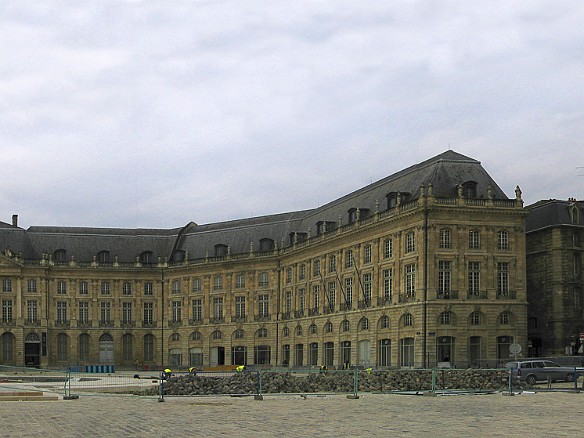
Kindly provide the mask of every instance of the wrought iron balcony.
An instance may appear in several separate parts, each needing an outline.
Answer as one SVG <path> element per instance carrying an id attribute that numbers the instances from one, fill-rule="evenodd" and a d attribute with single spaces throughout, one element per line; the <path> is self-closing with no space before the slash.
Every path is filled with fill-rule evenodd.
<path id="1" fill-rule="evenodd" d="M 143 321 L 142 323 L 142 327 L 145 328 L 153 328 L 157 327 L 157 322 L 155 321 Z"/>
<path id="2" fill-rule="evenodd" d="M 112 327 L 114 326 L 114 322 L 110 320 L 105 321 L 103 320 L 101 321 L 99 321 L 99 327 Z"/>
<path id="3" fill-rule="evenodd" d="M 384 296 L 382 297 L 378 297 L 377 300 L 377 305 L 380 306 L 390 305 L 391 303 L 391 297 L 389 296 Z"/>
<path id="4" fill-rule="evenodd" d="M 299 310 L 294 312 L 294 317 L 296 318 L 300 318 L 304 317 L 305 313 L 304 310 Z"/>
<path id="5" fill-rule="evenodd" d="M 352 303 L 341 303 L 340 308 L 341 311 L 348 311 L 352 310 Z"/>
<path id="6" fill-rule="evenodd" d="M 496 297 L 498 299 L 504 300 L 506 299 L 510 299 L 515 300 L 516 298 L 516 291 L 506 291 L 502 292 L 497 292 Z"/>
<path id="7" fill-rule="evenodd" d="M 308 309 L 308 316 L 315 316 L 319 315 L 319 309 L 317 308 L 311 308 L 313 309 Z"/>
<path id="8" fill-rule="evenodd" d="M 257 315 L 254 317 L 254 321 L 257 322 L 265 322 L 270 321 L 270 316 L 268 315 Z"/>
<path id="9" fill-rule="evenodd" d="M 92 321 L 88 320 L 77 320 L 77 327 L 83 328 L 87 328 L 92 327 Z"/>
<path id="10" fill-rule="evenodd" d="M 358 308 L 361 309 L 365 309 L 371 307 L 371 301 L 370 299 L 368 300 L 360 300 L 358 303 Z"/>
<path id="11" fill-rule="evenodd" d="M 488 294 L 487 291 L 469 291 L 467 296 L 469 300 L 470 299 L 486 299 L 488 298 Z"/>
<path id="12" fill-rule="evenodd" d="M 437 294 L 437 299 L 458 299 L 458 291 L 438 291 Z"/>

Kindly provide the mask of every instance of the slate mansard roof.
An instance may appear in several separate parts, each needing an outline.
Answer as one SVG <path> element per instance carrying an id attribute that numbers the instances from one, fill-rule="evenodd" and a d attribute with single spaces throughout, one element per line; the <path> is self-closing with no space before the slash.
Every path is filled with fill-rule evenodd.
<path id="1" fill-rule="evenodd" d="M 539 201 L 527 207 L 528 213 L 526 220 L 526 232 L 532 232 L 540 230 L 544 228 L 560 226 L 574 226 L 583 227 L 584 219 L 584 202 L 573 199 L 565 200 L 550 199 Z"/>
<path id="2" fill-rule="evenodd" d="M 433 195 L 440 197 L 456 197 L 459 184 L 469 183 L 476 185 L 476 198 L 486 198 L 489 186 L 495 199 L 509 199 L 484 169 L 479 161 L 452 151 L 448 151 L 371 184 L 315 209 L 202 225 L 190 222 L 186 226 L 172 229 L 134 229 L 32 226 L 26 230 L 0 221 L 0 250 L 8 249 L 28 260 L 40 259 L 44 253 L 53 254 L 59 250 L 65 250 L 69 260 L 72 255 L 77 262 L 89 262 L 101 251 L 109 251 L 112 259 L 117 256 L 119 262 L 134 262 L 143 252 L 150 252 L 153 260 L 166 258 L 170 260 L 176 259 L 177 252 L 188 252 L 189 260 L 215 255 L 215 245 L 223 245 L 228 248 L 231 254 L 249 253 L 252 245 L 255 252 L 262 250 L 260 243 L 263 239 L 276 245 L 290 245 L 294 233 L 306 233 L 317 234 L 317 224 L 327 222 L 327 227 L 335 227 L 338 223 L 347 224 L 351 210 L 359 209 L 363 218 L 388 208 L 388 199 L 399 193 L 405 203 L 420 197 L 420 186 L 432 184 Z"/>

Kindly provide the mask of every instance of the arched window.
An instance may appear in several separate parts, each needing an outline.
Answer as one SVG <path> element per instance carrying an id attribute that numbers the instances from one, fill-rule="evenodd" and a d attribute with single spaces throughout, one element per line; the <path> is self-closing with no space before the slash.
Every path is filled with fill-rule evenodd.
<path id="1" fill-rule="evenodd" d="M 211 339 L 214 340 L 218 340 L 222 339 L 222 332 L 218 330 L 216 330 L 211 333 Z"/>
<path id="2" fill-rule="evenodd" d="M 302 336 L 303 331 L 301 326 L 299 324 L 296 328 L 295 332 L 296 336 Z"/>
<path id="3" fill-rule="evenodd" d="M 312 334 L 317 334 L 317 325 L 315 324 L 311 324 L 309 327 L 309 334 L 314 335 Z"/>
<path id="4" fill-rule="evenodd" d="M 201 340 L 202 338 L 202 336 L 200 332 L 199 331 L 195 331 L 191 333 L 190 339 L 194 341 Z"/>
<path id="5" fill-rule="evenodd" d="M 411 313 L 405 313 L 402 318 L 404 328 L 405 327 L 409 327 L 413 326 L 413 317 Z"/>
<path id="6" fill-rule="evenodd" d="M 244 331 L 241 329 L 237 329 L 234 333 L 234 338 L 237 339 L 243 339 L 244 337 Z"/>
<path id="7" fill-rule="evenodd" d="M 324 332 L 327 333 L 332 333 L 333 331 L 333 324 L 329 321 L 325 324 L 324 328 Z"/>
<path id="8" fill-rule="evenodd" d="M 257 332 L 257 338 L 267 338 L 268 336 L 268 330 L 265 328 L 260 328 Z"/>
<path id="9" fill-rule="evenodd" d="M 346 320 L 346 319 L 342 321 L 341 326 L 341 331 L 346 332 L 350 331 L 350 324 L 349 320 Z"/>
<path id="10" fill-rule="evenodd" d="M 360 320 L 359 325 L 360 330 L 364 331 L 369 330 L 369 319 L 364 317 Z"/>
<path id="11" fill-rule="evenodd" d="M 390 320 L 388 316 L 386 315 L 384 315 L 380 318 L 379 323 L 379 328 L 382 329 L 386 329 L 390 328 Z"/>
<path id="12" fill-rule="evenodd" d="M 288 327 L 284 327 L 283 332 L 283 337 L 288 337 L 290 333 L 290 331 Z"/>

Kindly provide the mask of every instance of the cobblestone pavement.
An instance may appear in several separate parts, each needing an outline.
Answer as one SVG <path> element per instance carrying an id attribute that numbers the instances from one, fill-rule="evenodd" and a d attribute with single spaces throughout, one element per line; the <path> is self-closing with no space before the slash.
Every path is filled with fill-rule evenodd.
<path id="1" fill-rule="evenodd" d="M 487 436 L 491 437 L 524 436 L 540 437 L 582 436 L 584 427 L 584 394 L 568 393 L 525 393 L 513 396 L 504 396 L 500 394 L 481 395 L 429 396 L 365 394 L 355 401 L 340 395 L 320 396 L 266 396 L 262 402 L 250 397 L 228 397 L 166 398 L 163 404 L 155 398 L 142 398 L 126 396 L 83 396 L 76 400 L 20 402 L 0 402 L 0 437 L 45 437 L 49 436 L 70 437 L 203 437 L 228 436 L 235 437 L 310 436 L 329 437 L 354 436 Z"/>

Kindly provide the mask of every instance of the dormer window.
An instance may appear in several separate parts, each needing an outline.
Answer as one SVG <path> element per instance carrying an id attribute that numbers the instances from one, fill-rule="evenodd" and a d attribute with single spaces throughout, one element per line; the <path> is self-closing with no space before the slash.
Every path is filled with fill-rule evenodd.
<path id="1" fill-rule="evenodd" d="M 98 252 L 97 257 L 97 261 L 101 264 L 105 264 L 110 263 L 110 252 L 106 250 L 101 250 L 103 251 Z"/>
<path id="2" fill-rule="evenodd" d="M 55 251 L 53 257 L 55 262 L 60 263 L 66 262 L 67 255 L 67 251 L 64 249 L 59 249 Z"/>
<path id="3" fill-rule="evenodd" d="M 348 210 L 348 220 L 349 224 L 354 223 L 357 219 L 357 209 L 355 208 L 350 208 L 352 209 Z"/>
<path id="4" fill-rule="evenodd" d="M 140 261 L 141 264 L 146 265 L 153 263 L 153 255 L 152 251 L 143 251 L 140 255 L 139 257 Z"/>
<path id="5" fill-rule="evenodd" d="M 184 261 L 186 256 L 186 252 L 183 250 L 178 250 L 174 252 L 173 259 L 174 262 L 182 262 Z"/>
<path id="6" fill-rule="evenodd" d="M 260 238 L 260 252 L 262 252 L 273 251 L 275 247 L 275 244 L 273 239 L 266 238 L 262 238 L 261 240 Z"/>
<path id="7" fill-rule="evenodd" d="M 473 181 L 468 181 L 462 184 L 463 196 L 466 198 L 477 198 L 477 182 Z"/>
<path id="8" fill-rule="evenodd" d="M 223 244 L 218 244 L 214 246 L 215 256 L 216 257 L 223 257 L 227 256 L 227 252 L 228 246 Z"/>
<path id="9" fill-rule="evenodd" d="M 318 221 L 316 224 L 317 233 L 318 235 L 333 231 L 337 227 L 337 223 L 333 221 Z"/>

